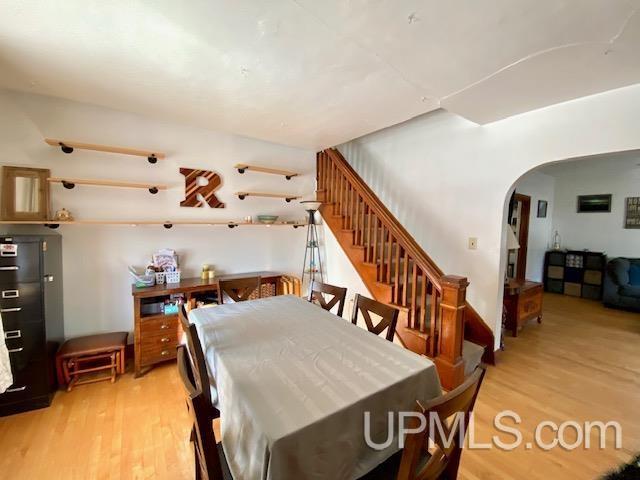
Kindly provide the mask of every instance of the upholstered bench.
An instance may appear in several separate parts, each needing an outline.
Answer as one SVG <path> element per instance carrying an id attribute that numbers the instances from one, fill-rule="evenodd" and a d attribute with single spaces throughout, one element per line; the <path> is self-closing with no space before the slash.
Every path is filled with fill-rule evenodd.
<path id="1" fill-rule="evenodd" d="M 69 392 L 76 385 L 109 380 L 114 384 L 117 374 L 125 373 L 125 351 L 128 332 L 114 332 L 73 338 L 65 341 L 56 354 L 56 367 L 59 386 L 66 385 Z M 109 369 L 110 374 L 98 377 L 93 377 L 81 380 L 82 375 Z"/>

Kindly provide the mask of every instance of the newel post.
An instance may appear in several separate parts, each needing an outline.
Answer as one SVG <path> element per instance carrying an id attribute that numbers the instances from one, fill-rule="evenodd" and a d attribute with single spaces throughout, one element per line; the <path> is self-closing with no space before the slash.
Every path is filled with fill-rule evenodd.
<path id="1" fill-rule="evenodd" d="M 440 329 L 438 341 L 437 355 L 435 359 L 443 388 L 450 390 L 461 384 L 464 380 L 464 361 L 462 355 L 462 351 L 464 336 L 464 309 L 466 305 L 466 289 L 469 284 L 465 276 L 446 275 L 441 278 L 442 296 L 440 304 Z"/>

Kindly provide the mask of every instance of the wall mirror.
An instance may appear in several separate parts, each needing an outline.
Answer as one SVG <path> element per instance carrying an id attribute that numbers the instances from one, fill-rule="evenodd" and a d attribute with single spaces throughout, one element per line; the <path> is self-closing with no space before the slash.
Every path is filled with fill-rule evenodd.
<path id="1" fill-rule="evenodd" d="M 51 172 L 47 169 L 42 169 L 22 167 L 3 166 L 2 177 L 2 201 L 1 208 L 3 220 L 28 221 L 40 221 L 48 220 L 49 212 L 49 185 L 48 180 Z"/>

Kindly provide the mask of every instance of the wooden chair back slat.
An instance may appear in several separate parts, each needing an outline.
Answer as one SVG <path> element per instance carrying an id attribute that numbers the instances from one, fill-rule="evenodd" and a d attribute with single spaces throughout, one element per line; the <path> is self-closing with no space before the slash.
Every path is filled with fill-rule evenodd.
<path id="1" fill-rule="evenodd" d="M 395 308 L 372 299 L 356 294 L 351 318 L 352 323 L 356 326 L 358 318 L 358 313 L 360 312 L 366 324 L 368 331 L 378 335 L 387 329 L 385 337 L 388 341 L 393 341 L 395 333 L 399 311 Z M 383 318 L 376 324 L 371 318 L 371 312 Z"/>
<path id="2" fill-rule="evenodd" d="M 313 280 L 309 293 L 308 301 L 310 302 L 319 304 L 324 310 L 330 311 L 337 303 L 338 307 L 336 314 L 341 317 L 343 313 L 347 290 L 346 288 L 336 286 L 320 282 L 314 281 Z M 324 295 L 331 295 L 332 297 L 328 301 Z"/>
<path id="3" fill-rule="evenodd" d="M 420 432 L 407 435 L 399 470 L 397 480 L 435 480 L 444 477 L 452 480 L 456 478 L 467 428 L 486 369 L 485 365 L 480 365 L 462 384 L 446 394 L 423 405 L 418 402 L 417 411 L 425 416 L 427 420 L 427 427 Z M 418 470 L 419 461 L 425 454 L 429 455 L 428 461 Z M 409 428 L 417 428 L 420 422 L 418 418 L 413 418 Z M 436 426 L 439 421 L 442 431 Z M 434 419 L 435 423 L 429 421 L 430 417 Z"/>
<path id="4" fill-rule="evenodd" d="M 207 406 L 207 399 L 203 396 L 203 391 L 198 388 L 194 379 L 194 373 L 184 345 L 179 345 L 178 350 L 177 361 L 179 374 L 185 391 L 187 406 L 193 425 L 191 435 L 194 445 L 194 453 L 196 473 L 196 478 L 201 478 L 207 480 L 224 480 L 220 457 L 218 453 L 217 444 Z"/>
<path id="5" fill-rule="evenodd" d="M 202 393 L 209 407 L 211 418 L 217 418 L 220 416 L 219 412 L 213 405 L 211 394 L 211 383 L 206 364 L 204 352 L 197 331 L 196 326 L 190 323 L 188 319 L 188 314 L 184 304 L 180 306 L 179 317 L 183 331 L 186 337 L 188 346 L 188 356 L 191 363 L 194 378 L 198 388 Z"/>
<path id="6" fill-rule="evenodd" d="M 257 291 L 257 298 L 260 298 L 261 294 L 261 277 L 248 277 L 248 278 L 225 280 L 219 280 L 219 288 L 220 292 L 219 299 L 220 303 L 224 303 L 224 296 L 225 294 L 235 302 L 240 302 L 249 300 L 252 294 Z"/>

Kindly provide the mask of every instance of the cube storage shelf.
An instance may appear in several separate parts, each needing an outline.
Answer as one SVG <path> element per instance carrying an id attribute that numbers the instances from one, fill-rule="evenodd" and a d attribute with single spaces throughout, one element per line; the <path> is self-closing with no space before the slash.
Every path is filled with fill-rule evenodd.
<path id="1" fill-rule="evenodd" d="M 548 251 L 545 256 L 544 277 L 544 285 L 545 291 L 598 300 L 602 298 L 602 291 L 607 258 L 605 254 L 601 252 L 575 251 Z"/>

